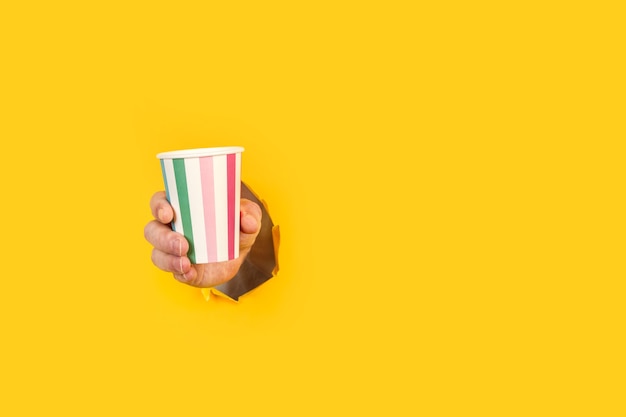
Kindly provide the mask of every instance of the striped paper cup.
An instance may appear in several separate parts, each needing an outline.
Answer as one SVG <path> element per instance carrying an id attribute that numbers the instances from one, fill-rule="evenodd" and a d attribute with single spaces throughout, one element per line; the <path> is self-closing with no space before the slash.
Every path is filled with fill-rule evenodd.
<path id="1" fill-rule="evenodd" d="M 239 253 L 240 205 L 241 181 L 241 157 L 242 147 L 220 147 L 183 150 L 161 153 L 156 156 L 160 160 L 167 197 L 174 210 L 173 230 L 183 235 L 188 241 L 190 246 L 188 256 L 192 263 L 199 264 L 226 261 L 237 258 Z"/>

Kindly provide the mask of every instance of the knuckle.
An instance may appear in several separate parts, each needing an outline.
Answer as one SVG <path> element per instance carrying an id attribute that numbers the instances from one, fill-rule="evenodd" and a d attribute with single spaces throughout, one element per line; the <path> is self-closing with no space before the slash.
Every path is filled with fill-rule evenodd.
<path id="1" fill-rule="evenodd" d="M 151 232 L 151 223 L 153 222 L 149 222 L 144 228 L 144 238 L 148 241 L 150 242 Z"/>
<path id="2" fill-rule="evenodd" d="M 156 247 L 160 247 L 159 242 L 160 244 L 161 235 L 159 225 L 155 220 L 150 221 L 144 229 L 144 236 L 147 241 Z"/>
<path id="3" fill-rule="evenodd" d="M 166 249 L 165 242 L 166 244 L 166 240 L 161 232 L 156 237 L 155 242 L 155 246 L 158 246 L 160 250 L 161 250 L 167 253 L 168 252 L 163 249 Z"/>
<path id="4" fill-rule="evenodd" d="M 154 249 L 151 252 L 151 260 L 154 265 L 158 267 L 157 260 L 157 251 L 158 250 Z"/>
<path id="5" fill-rule="evenodd" d="M 170 234 L 167 234 L 168 230 L 160 224 L 153 220 L 146 228 L 145 232 L 146 240 L 150 243 L 156 248 L 164 252 L 169 253 L 170 241 Z"/>

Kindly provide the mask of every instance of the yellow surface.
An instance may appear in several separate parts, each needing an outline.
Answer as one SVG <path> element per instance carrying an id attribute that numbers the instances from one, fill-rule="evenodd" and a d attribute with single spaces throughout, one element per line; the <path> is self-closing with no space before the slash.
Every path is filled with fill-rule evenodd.
<path id="1" fill-rule="evenodd" d="M 0 113 L 3 249 L 0 289 L 0 415 L 170 415 L 301 415 L 602 416 L 624 415 L 624 114 L 624 11 L 607 2 L 571 3 L 443 2 L 214 2 L 210 7 L 174 2 L 62 2 L 3 2 L 0 8 Z M 281 230 L 281 274 L 236 304 L 217 297 L 206 303 L 199 290 L 183 286 L 152 266 L 143 233 L 150 195 L 163 187 L 156 153 L 181 147 L 244 145 L 243 177 L 267 203 Z"/>

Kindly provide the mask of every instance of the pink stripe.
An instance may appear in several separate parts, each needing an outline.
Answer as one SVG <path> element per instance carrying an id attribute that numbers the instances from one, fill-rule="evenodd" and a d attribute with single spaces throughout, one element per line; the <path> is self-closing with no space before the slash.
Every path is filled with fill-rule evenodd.
<path id="1" fill-rule="evenodd" d="M 217 261 L 216 225 L 214 181 L 213 174 L 213 161 L 212 157 L 200 158 L 200 167 L 202 188 L 204 207 L 205 225 L 207 242 L 208 262 L 213 262 Z"/>
<path id="2" fill-rule="evenodd" d="M 236 208 L 235 205 L 235 180 L 236 158 L 236 154 L 229 154 L 227 157 L 227 167 L 228 213 L 228 255 L 229 259 L 235 259 L 234 255 L 235 251 L 234 247 L 235 241 L 235 215 L 239 215 L 239 213 L 235 213 Z"/>

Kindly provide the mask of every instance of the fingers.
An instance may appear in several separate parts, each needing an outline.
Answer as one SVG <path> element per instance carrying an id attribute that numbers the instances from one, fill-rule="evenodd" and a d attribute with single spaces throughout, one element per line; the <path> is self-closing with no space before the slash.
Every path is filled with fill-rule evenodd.
<path id="1" fill-rule="evenodd" d="M 161 191 L 154 194 L 151 199 L 150 204 L 151 209 L 153 217 L 165 225 L 173 221 L 174 215 L 173 209 L 167 200 L 165 191 Z"/>
<path id="2" fill-rule="evenodd" d="M 225 283 L 234 277 L 237 273 L 255 241 L 261 229 L 262 211 L 260 207 L 255 203 L 246 199 L 241 199 L 241 207 L 240 256 L 230 261 L 192 265 L 187 269 L 185 264 L 179 269 L 183 272 L 174 271 L 174 277 L 179 281 L 191 286 L 203 288 L 213 287 Z M 165 262 L 175 262 L 170 259 Z"/>
<path id="3" fill-rule="evenodd" d="M 176 274 L 186 274 L 190 270 L 192 266 L 190 261 L 188 257 L 184 256 L 181 257 L 163 252 L 157 249 L 153 249 L 152 254 L 152 261 L 155 266 L 162 270 L 166 272 L 170 272 Z"/>
<path id="4" fill-rule="evenodd" d="M 252 247 L 260 231 L 261 226 L 262 214 L 261 208 L 255 203 L 246 199 L 241 199 L 241 218 L 240 223 L 241 227 L 240 240 L 240 252 L 244 252 L 244 254 Z"/>
<path id="5" fill-rule="evenodd" d="M 241 199 L 240 228 L 240 256 L 236 259 L 230 261 L 207 264 L 193 265 L 186 255 L 189 249 L 189 243 L 182 235 L 171 230 L 169 223 L 174 219 L 174 212 L 166 197 L 165 191 L 154 193 L 149 204 L 155 220 L 150 221 L 144 228 L 144 235 L 146 239 L 154 248 L 152 252 L 152 261 L 156 267 L 164 271 L 173 273 L 174 277 L 179 281 L 195 287 L 212 287 L 228 281 L 236 275 L 242 263 L 256 239 L 261 229 L 262 211 L 258 204 L 246 199 Z"/>
<path id="6" fill-rule="evenodd" d="M 182 235 L 171 230 L 169 226 L 156 220 L 152 220 L 144 227 L 144 235 L 147 241 L 157 250 L 164 253 L 177 256 L 179 257 L 185 255 L 189 249 L 189 243 Z"/>
<path id="7" fill-rule="evenodd" d="M 234 277 L 237 273 L 243 261 L 244 256 L 240 256 L 239 258 L 229 261 L 206 264 L 191 265 L 191 268 L 183 273 L 174 273 L 174 277 L 179 281 L 188 285 L 201 288 L 210 288 L 225 283 Z"/>

